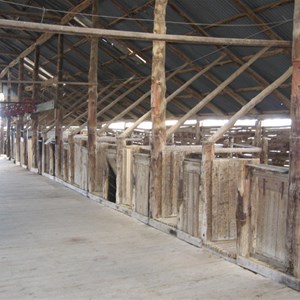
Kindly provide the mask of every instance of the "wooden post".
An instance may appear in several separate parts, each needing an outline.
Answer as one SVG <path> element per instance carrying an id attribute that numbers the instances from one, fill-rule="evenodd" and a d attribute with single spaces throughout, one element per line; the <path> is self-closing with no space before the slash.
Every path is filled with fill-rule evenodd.
<path id="1" fill-rule="evenodd" d="M 92 37 L 91 40 L 90 58 L 89 77 L 89 84 L 88 112 L 88 191 L 91 192 L 95 191 L 96 181 L 96 157 L 97 129 L 97 86 L 98 78 L 97 80 L 98 62 L 98 37 Z M 92 21 L 93 23 L 93 27 L 97 27 L 97 17 L 94 16 L 98 14 L 98 1 L 93 1 L 93 17 Z"/>
<path id="2" fill-rule="evenodd" d="M 16 163 L 20 163 L 21 161 L 21 144 L 20 146 L 21 140 L 21 129 L 23 126 L 23 114 L 22 116 L 18 116 L 17 120 L 16 133 Z M 20 81 L 24 80 L 24 59 L 22 58 L 20 58 L 19 63 L 19 79 Z M 20 103 L 23 99 L 23 84 L 21 83 L 19 83 L 18 88 L 18 100 Z"/>
<path id="3" fill-rule="evenodd" d="M 38 115 L 36 114 L 32 114 L 31 116 L 32 122 L 31 126 L 32 134 L 31 140 L 32 144 L 31 146 L 32 150 L 32 167 L 37 169 L 38 165 L 38 143 L 37 139 L 38 129 Z M 33 80 L 33 91 L 32 95 L 33 101 L 38 102 L 39 92 L 39 88 L 37 84 L 34 82 L 38 81 L 39 67 L 40 47 L 36 45 L 34 61 Z"/>
<path id="4" fill-rule="evenodd" d="M 69 173 L 68 171 L 69 179 L 68 177 L 69 183 L 73 184 L 74 182 L 75 173 L 75 169 L 74 165 L 75 161 L 74 155 L 75 153 L 74 136 L 75 135 L 70 134 L 68 137 L 69 153 L 68 151 L 69 155 L 68 159 L 69 161 Z"/>
<path id="5" fill-rule="evenodd" d="M 0 155 L 5 153 L 4 146 L 5 142 L 4 144 L 4 119 L 5 118 L 1 117 L 0 130 Z M 3 93 L 3 90 L 2 81 L 0 81 L 0 93 Z"/>
<path id="6" fill-rule="evenodd" d="M 6 155 L 11 161 L 11 117 L 7 117 L 7 124 L 6 141 Z M 11 78 L 11 74 L 10 69 L 7 74 L 8 79 L 7 86 L 7 101 L 10 102 L 11 100 L 11 81 L 10 83 Z"/>
<path id="7" fill-rule="evenodd" d="M 124 190 L 123 185 L 125 184 L 124 179 L 126 175 L 126 173 L 123 167 L 124 165 L 124 159 L 126 159 L 126 157 L 124 154 L 126 146 L 126 142 L 124 138 L 119 138 L 118 136 L 117 141 L 117 169 L 116 184 L 117 188 L 116 195 L 116 203 L 119 204 L 123 203 L 123 199 L 124 197 L 123 192 Z"/>
<path id="8" fill-rule="evenodd" d="M 3 117 L 1 117 L 0 130 L 0 155 L 3 154 L 4 154 L 4 121 Z"/>
<path id="9" fill-rule="evenodd" d="M 39 123 L 38 126 L 37 143 L 37 147 L 38 166 L 37 164 L 38 170 L 38 174 L 42 175 L 43 163 L 43 142 L 44 144 L 42 132 L 42 127 Z"/>
<path id="10" fill-rule="evenodd" d="M 262 138 L 261 146 L 262 150 L 260 156 L 260 163 L 264 164 L 268 164 L 268 139 L 265 137 Z"/>
<path id="11" fill-rule="evenodd" d="M 257 120 L 255 126 L 255 133 L 254 146 L 259 147 L 261 146 L 262 140 L 262 124 L 261 120 Z"/>
<path id="12" fill-rule="evenodd" d="M 202 138 L 201 134 L 200 121 L 198 117 L 197 120 L 195 127 L 196 125 L 195 136 L 195 143 L 196 145 L 200 145 L 201 143 L 201 138 Z"/>
<path id="13" fill-rule="evenodd" d="M 152 129 L 151 154 L 150 165 L 150 217 L 157 218 L 161 216 L 162 204 L 162 189 L 163 159 L 166 142 L 166 127 L 165 123 L 166 117 L 166 101 L 165 97 L 166 89 L 165 66 L 165 61 L 166 43 L 163 41 L 153 41 L 152 58 L 152 73 L 151 96 L 151 107 Z M 166 14 L 167 0 L 155 0 L 154 19 L 154 33 L 159 34 L 166 34 L 166 25 L 165 20 Z"/>
<path id="14" fill-rule="evenodd" d="M 237 233 L 237 255 L 245 257 L 249 256 L 251 251 L 252 234 L 251 233 L 251 218 L 250 195 L 250 189 L 251 177 L 250 179 L 251 174 L 250 169 L 245 166 L 242 171 L 241 178 L 238 190 L 237 199 L 236 217 Z"/>
<path id="15" fill-rule="evenodd" d="M 62 150 L 63 146 L 62 133 L 62 128 L 63 110 L 62 106 L 63 90 L 63 85 L 57 85 L 56 92 L 55 115 L 55 176 L 61 178 L 62 176 Z M 63 35 L 58 35 L 58 49 L 57 70 L 57 74 L 58 82 L 61 82 L 62 80 L 63 55 L 64 39 Z"/>
<path id="16" fill-rule="evenodd" d="M 22 152 L 23 158 L 23 165 L 28 166 L 28 131 L 27 127 L 23 126 L 23 154 Z"/>
<path id="17" fill-rule="evenodd" d="M 45 145 L 45 143 L 47 140 L 47 133 L 43 132 L 42 135 L 42 141 L 43 139 L 42 146 L 42 161 L 41 174 L 48 173 L 49 168 L 48 165 L 49 159 L 47 151 L 47 145 Z"/>
<path id="18" fill-rule="evenodd" d="M 215 156 L 214 147 L 214 143 L 203 142 L 202 154 L 201 175 L 201 210 L 202 214 L 201 219 L 201 226 L 200 230 L 201 236 L 199 237 L 205 241 L 211 241 L 212 235 L 212 164 Z"/>
<path id="19" fill-rule="evenodd" d="M 290 111 L 292 124 L 291 126 L 290 141 L 290 154 L 289 187 L 288 200 L 287 223 L 287 244 L 288 259 L 289 265 L 289 270 L 295 277 L 300 278 L 300 0 L 295 0 L 293 40 L 293 50 L 292 54 L 293 66 L 292 80 L 291 103 Z"/>

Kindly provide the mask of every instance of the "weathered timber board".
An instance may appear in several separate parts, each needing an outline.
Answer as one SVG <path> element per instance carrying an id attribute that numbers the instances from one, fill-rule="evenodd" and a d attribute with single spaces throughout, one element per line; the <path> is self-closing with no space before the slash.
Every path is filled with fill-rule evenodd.
<path id="1" fill-rule="evenodd" d="M 185 160 L 183 163 L 183 200 L 179 208 L 178 223 L 178 228 L 183 231 L 193 236 L 198 237 L 199 235 L 200 213 L 199 198 L 200 200 L 200 182 L 201 164 L 200 160 Z"/>
<path id="2" fill-rule="evenodd" d="M 134 208 L 134 211 L 144 216 L 148 216 L 149 212 L 149 191 L 150 169 L 150 156 L 146 154 L 140 154 L 138 153 L 134 155 L 134 200 L 133 204 Z"/>
<path id="3" fill-rule="evenodd" d="M 265 256 L 266 258 L 273 259 L 275 264 L 279 263 L 286 266 L 287 260 L 287 255 L 285 246 L 287 209 L 288 185 L 288 175 L 279 174 L 269 174 L 263 171 L 257 172 L 257 170 L 254 174 L 258 181 L 258 192 L 257 215 L 257 231 L 255 253 Z"/>
<path id="4" fill-rule="evenodd" d="M 248 164 L 258 160 L 238 159 L 231 158 L 227 159 L 214 159 L 212 167 L 212 241 L 231 240 L 236 239 L 236 217 L 235 219 L 236 207 L 237 191 L 243 168 Z"/>

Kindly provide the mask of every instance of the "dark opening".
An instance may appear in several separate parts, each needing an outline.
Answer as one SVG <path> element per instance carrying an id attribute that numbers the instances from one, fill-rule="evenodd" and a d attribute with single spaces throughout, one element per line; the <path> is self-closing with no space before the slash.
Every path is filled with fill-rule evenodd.
<path id="1" fill-rule="evenodd" d="M 51 143 L 52 153 L 53 160 L 52 161 L 52 166 L 53 174 L 51 175 L 55 175 L 56 171 L 55 173 L 55 144 L 53 143 Z"/>
<path id="2" fill-rule="evenodd" d="M 111 202 L 116 203 L 116 175 L 110 165 L 109 167 L 109 172 L 108 185 L 109 183 L 108 192 L 108 200 Z"/>

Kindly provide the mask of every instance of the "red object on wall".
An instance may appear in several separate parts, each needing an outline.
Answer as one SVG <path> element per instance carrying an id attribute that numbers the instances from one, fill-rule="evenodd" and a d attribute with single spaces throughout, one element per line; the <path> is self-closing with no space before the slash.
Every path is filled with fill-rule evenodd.
<path id="1" fill-rule="evenodd" d="M 35 106 L 35 102 L 33 99 L 29 98 L 25 98 L 22 102 L 8 103 L 1 106 L 0 107 L 0 116 L 3 117 L 12 117 L 27 114 L 25 113 L 30 113 L 34 112 L 36 108 Z"/>

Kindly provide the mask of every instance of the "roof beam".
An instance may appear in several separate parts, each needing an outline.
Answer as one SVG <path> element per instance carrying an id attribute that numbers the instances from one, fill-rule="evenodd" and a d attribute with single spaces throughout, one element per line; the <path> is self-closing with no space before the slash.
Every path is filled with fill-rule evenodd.
<path id="1" fill-rule="evenodd" d="M 223 135 L 226 131 L 227 131 L 232 127 L 233 127 L 237 120 L 238 120 L 243 117 L 254 107 L 261 102 L 277 88 L 283 83 L 291 76 L 292 72 L 292 67 L 289 68 L 289 69 L 276 80 L 250 101 L 244 106 L 234 115 L 232 116 L 228 122 L 215 133 L 208 139 L 208 142 L 213 143 L 217 142 Z"/>
<path id="2" fill-rule="evenodd" d="M 244 64 L 246 62 L 245 61 L 237 56 L 227 47 L 222 47 L 218 46 L 218 47 L 221 51 L 226 53 L 229 58 L 235 63 L 240 66 Z M 251 68 L 249 68 L 245 71 L 254 78 L 257 82 L 262 84 L 266 88 L 269 84 L 270 83 L 266 80 L 258 73 Z M 290 104 L 290 102 L 288 98 L 279 91 L 275 89 L 273 93 L 280 102 L 282 102 L 289 110 Z M 185 21 L 193 23 L 195 21 L 188 16 L 175 5 L 173 3 L 169 3 L 169 6 L 182 17 Z M 202 34 L 205 36 L 209 36 L 208 32 L 205 30 L 197 26 L 192 26 L 195 30 L 195 32 Z"/>
<path id="3" fill-rule="evenodd" d="M 32 19 L 41 21 L 42 19 L 46 20 L 50 20 L 59 22 L 61 18 L 57 15 L 55 15 L 51 13 L 44 13 L 43 15 L 43 11 L 37 13 L 25 11 L 13 10 L 2 10 L 1 8 L 1 15 L 3 15 L 13 17 L 24 17 Z"/>
<path id="4" fill-rule="evenodd" d="M 151 110 L 149 111 L 138 119 L 135 123 L 124 131 L 120 136 L 120 138 L 125 138 L 132 133 L 132 131 L 144 121 L 148 119 L 151 115 Z M 174 97 L 178 95 L 179 93 L 177 92 L 181 92 L 192 82 L 192 78 L 191 80 L 177 90 L 166 98 L 166 102 L 168 103 L 174 99 Z M 197 76 L 199 77 L 200 76 L 204 74 L 212 68 L 218 63 L 219 59 L 217 59 L 217 60 L 208 65 L 199 72 Z M 175 75 L 176 74 L 176 70 L 173 74 Z M 168 76 L 170 77 L 173 75 L 171 74 Z M 219 57 L 222 58 L 224 57 Z"/>
<path id="5" fill-rule="evenodd" d="M 180 126 L 184 124 L 184 122 L 194 115 L 199 111 L 208 103 L 214 99 L 222 90 L 232 82 L 239 76 L 251 65 L 260 58 L 260 57 L 264 52 L 268 50 L 268 48 L 264 48 L 261 50 L 246 63 L 243 65 L 231 75 L 214 90 L 199 103 L 193 108 L 185 115 L 173 126 L 167 131 L 167 138 L 171 136 Z"/>
<path id="6" fill-rule="evenodd" d="M 154 41 L 161 41 L 177 43 L 205 44 L 212 45 L 225 45 L 238 46 L 261 47 L 275 47 L 290 48 L 292 45 L 291 41 L 275 40 L 250 39 L 232 38 L 197 36 L 176 35 L 166 34 L 161 34 L 140 32 L 128 31 L 113 30 L 93 28 L 86 28 L 66 26 L 61 25 L 43 24 L 32 22 L 24 22 L 0 19 L 0 28 L 7 28 L 40 32 L 45 32 L 45 35 L 52 35 L 56 33 L 60 34 L 79 35 L 83 36 L 115 38 L 124 39 Z"/>
<path id="7" fill-rule="evenodd" d="M 47 41 L 56 33 L 53 32 L 46 32 L 40 36 L 36 41 L 36 42 L 22 52 L 17 58 L 10 62 L 8 66 L 2 70 L 0 74 L 0 78 L 2 78 L 6 75 L 8 70 L 13 67 L 17 64 L 18 64 L 20 58 L 24 58 L 34 51 L 36 47 L 36 46 L 44 44 Z M 61 20 L 60 24 L 63 25 L 67 24 L 75 15 L 75 13 L 78 13 L 84 10 L 91 5 L 92 1 L 93 0 L 85 0 L 79 4 L 71 9 Z M 31 23 L 33 24 L 37 27 L 38 27 L 43 24 L 37 23 Z M 7 21 L 9 22 L 11 20 L 7 20 L 1 19 L 1 21 Z M 13 22 L 22 23 L 24 22 L 17 21 L 11 21 Z M 22 27 L 18 29 L 25 30 L 25 29 L 26 28 Z M 5 26 L 0 25 L 1 28 L 4 28 Z M 55 25 L 58 26 L 60 25 Z"/>

